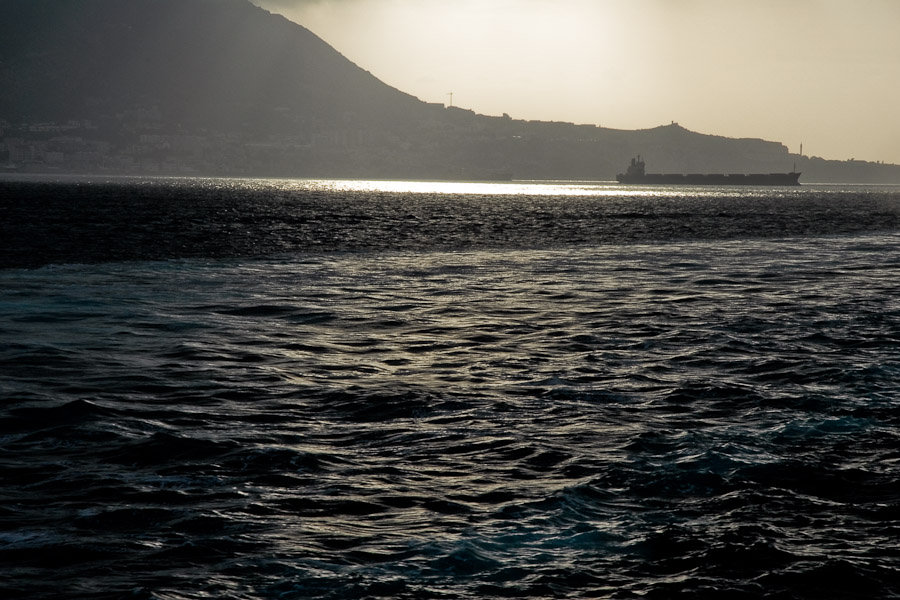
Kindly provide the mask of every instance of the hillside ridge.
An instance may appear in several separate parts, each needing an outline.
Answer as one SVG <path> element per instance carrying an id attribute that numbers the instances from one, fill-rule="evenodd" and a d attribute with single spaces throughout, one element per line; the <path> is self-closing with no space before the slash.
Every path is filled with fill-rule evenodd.
<path id="1" fill-rule="evenodd" d="M 269 176 L 490 179 L 612 179 L 634 155 L 641 153 L 655 172 L 766 172 L 790 170 L 795 162 L 805 181 L 900 181 L 900 167 L 873 163 L 828 161 L 791 154 L 783 144 L 759 139 L 739 139 L 696 133 L 675 124 L 633 131 L 561 122 L 528 121 L 425 102 L 388 85 L 355 64 L 303 26 L 241 0 L 0 0 L 0 88 L 8 91 L 0 95 L 0 167 L 9 170 Z"/>

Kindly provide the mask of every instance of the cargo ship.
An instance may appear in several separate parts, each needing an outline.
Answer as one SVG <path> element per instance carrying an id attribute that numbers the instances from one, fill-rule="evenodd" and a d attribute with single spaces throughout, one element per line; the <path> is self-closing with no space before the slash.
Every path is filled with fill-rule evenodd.
<path id="1" fill-rule="evenodd" d="M 619 183 L 630 184 L 698 185 L 750 185 L 795 186 L 800 185 L 799 180 L 801 173 L 795 170 L 788 173 L 745 174 L 665 174 L 645 173 L 645 162 L 639 157 L 631 159 L 631 163 L 624 174 L 617 174 L 616 179 Z"/>

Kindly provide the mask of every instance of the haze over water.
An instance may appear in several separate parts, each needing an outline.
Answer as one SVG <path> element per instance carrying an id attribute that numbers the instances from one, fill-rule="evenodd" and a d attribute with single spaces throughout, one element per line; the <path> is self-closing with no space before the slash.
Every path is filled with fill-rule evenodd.
<path id="1" fill-rule="evenodd" d="M 707 188 L 624 187 L 603 183 L 459 183 L 178 179 L 23 179 L 0 183 L 0 471 L 0 589 L 7 598 L 400 598 L 603 597 L 898 598 L 897 539 L 900 348 L 900 189 L 895 187 Z"/>

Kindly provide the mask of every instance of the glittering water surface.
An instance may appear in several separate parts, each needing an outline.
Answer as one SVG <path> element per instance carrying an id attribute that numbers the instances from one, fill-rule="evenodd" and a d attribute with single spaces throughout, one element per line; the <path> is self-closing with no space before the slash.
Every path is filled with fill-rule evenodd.
<path id="1" fill-rule="evenodd" d="M 7 234 L 0 288 L 0 585 L 3 598 L 464 598 L 547 597 L 900 598 L 900 232 L 900 196 L 893 190 L 653 190 L 560 194 L 383 189 L 338 182 L 273 183 L 192 181 L 142 184 L 8 184 L 0 196 Z"/>

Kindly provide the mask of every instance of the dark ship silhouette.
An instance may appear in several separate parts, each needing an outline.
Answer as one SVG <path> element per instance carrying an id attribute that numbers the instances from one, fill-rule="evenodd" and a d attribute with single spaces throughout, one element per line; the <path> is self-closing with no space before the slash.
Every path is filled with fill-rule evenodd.
<path id="1" fill-rule="evenodd" d="M 616 179 L 619 183 L 632 184 L 700 185 L 766 185 L 795 186 L 799 185 L 800 172 L 757 174 L 663 174 L 645 173 L 645 162 L 639 157 L 631 159 L 631 163 L 624 174 L 617 174 Z"/>

